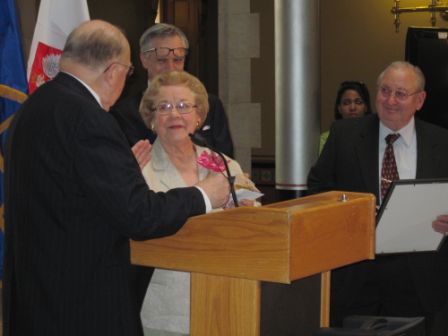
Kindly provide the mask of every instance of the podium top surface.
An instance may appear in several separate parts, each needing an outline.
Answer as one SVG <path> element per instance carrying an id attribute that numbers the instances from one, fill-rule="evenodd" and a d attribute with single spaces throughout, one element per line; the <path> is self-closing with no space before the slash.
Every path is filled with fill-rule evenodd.
<path id="1" fill-rule="evenodd" d="M 258 207 L 243 207 L 216 212 L 190 218 L 180 231 L 173 236 L 141 242 L 131 242 L 132 254 L 132 262 L 136 264 L 201 273 L 284 283 L 373 257 L 375 220 L 375 197 L 370 194 L 334 191 Z"/>

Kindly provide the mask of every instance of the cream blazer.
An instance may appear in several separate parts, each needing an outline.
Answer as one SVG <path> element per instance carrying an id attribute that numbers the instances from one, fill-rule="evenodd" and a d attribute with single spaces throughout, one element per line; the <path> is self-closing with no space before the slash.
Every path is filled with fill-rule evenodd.
<path id="1" fill-rule="evenodd" d="M 175 167 L 171 162 L 168 156 L 158 138 L 157 138 L 152 146 L 151 155 L 151 161 L 146 165 L 142 171 L 142 173 L 147 183 L 151 189 L 157 192 L 165 192 L 172 188 L 187 187 L 187 186 L 179 173 Z M 231 159 L 226 156 L 229 162 L 229 169 L 232 176 L 242 174 L 242 170 L 239 164 L 235 160 Z M 211 173 L 215 173 L 201 166 L 198 167 L 199 181 L 203 180 Z M 195 146 L 198 158 L 204 151 L 210 152 L 210 150 L 204 147 Z"/>
<path id="2" fill-rule="evenodd" d="M 169 335 L 183 336 L 189 334 L 190 280 L 190 273 L 159 269 L 155 269 L 154 273 L 148 288 L 141 312 L 141 319 L 146 331 L 150 334 L 163 334 L 169 331 Z M 160 139 L 156 139 L 151 150 L 151 160 L 142 171 L 144 177 L 151 189 L 157 192 L 164 192 L 173 188 L 186 187 L 186 184 L 177 170 L 170 160 L 159 140 Z M 228 158 L 229 162 L 229 168 L 232 175 L 242 174 L 241 166 L 235 161 Z M 199 165 L 198 169 L 199 181 L 204 179 L 211 173 L 215 173 Z M 207 148 L 195 146 L 198 158 L 203 151 L 209 151 Z"/>

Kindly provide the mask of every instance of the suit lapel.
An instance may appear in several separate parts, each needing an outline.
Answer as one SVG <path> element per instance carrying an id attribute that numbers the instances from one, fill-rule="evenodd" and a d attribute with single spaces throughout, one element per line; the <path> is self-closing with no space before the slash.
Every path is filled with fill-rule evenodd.
<path id="1" fill-rule="evenodd" d="M 157 138 L 153 145 L 151 163 L 154 171 L 159 179 L 160 184 L 167 190 L 174 188 L 186 186 L 184 181 L 174 166 L 169 159 L 158 139 Z"/>
<path id="2" fill-rule="evenodd" d="M 431 134 L 427 134 L 427 129 L 422 121 L 415 119 L 415 124 L 417 143 L 417 161 L 416 178 L 426 178 L 435 176 L 433 172 L 435 166 L 436 168 L 440 159 L 438 152 L 437 151 L 437 143 Z"/>
<path id="3" fill-rule="evenodd" d="M 359 140 L 355 145 L 355 149 L 357 156 L 362 178 L 366 188 L 366 192 L 374 193 L 378 200 L 379 193 L 378 152 L 379 121 L 376 115 L 365 119 L 366 122 L 359 132 Z"/>

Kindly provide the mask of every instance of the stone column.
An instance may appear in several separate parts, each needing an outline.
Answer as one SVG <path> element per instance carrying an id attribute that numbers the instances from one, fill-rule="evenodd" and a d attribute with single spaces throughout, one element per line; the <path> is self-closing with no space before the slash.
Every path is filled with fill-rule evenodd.
<path id="1" fill-rule="evenodd" d="M 250 13 L 250 0 L 219 0 L 218 14 L 219 28 L 218 34 L 219 44 L 218 48 L 219 66 L 219 95 L 223 102 L 228 116 L 235 148 L 235 156 L 241 165 L 244 171 L 250 173 L 251 167 L 251 148 L 261 146 L 260 128 L 261 130 L 260 104 L 251 101 L 251 58 L 259 57 L 259 15 Z"/>

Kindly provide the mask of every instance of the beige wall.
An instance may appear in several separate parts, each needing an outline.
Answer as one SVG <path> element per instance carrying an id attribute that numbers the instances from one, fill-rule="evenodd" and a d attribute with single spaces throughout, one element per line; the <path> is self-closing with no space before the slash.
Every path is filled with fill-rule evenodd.
<path id="1" fill-rule="evenodd" d="M 400 16 L 401 25 L 399 33 L 396 33 L 393 23 L 393 15 L 389 12 L 393 5 L 393 0 L 321 0 L 321 67 L 322 71 L 321 84 L 322 129 L 327 131 L 333 119 L 333 107 L 336 91 L 340 82 L 346 80 L 360 80 L 366 83 L 374 100 L 376 88 L 376 79 L 379 73 L 392 61 L 404 59 L 406 31 L 408 27 L 413 26 L 425 27 L 430 26 L 430 13 L 405 13 Z M 402 7 L 427 5 L 430 1 L 405 0 L 400 2 Z M 448 24 L 436 14 L 437 26 L 447 28 Z"/>
<path id="2" fill-rule="evenodd" d="M 404 58 L 404 54 L 406 31 L 409 26 L 430 26 L 430 13 L 410 13 L 402 14 L 400 32 L 396 34 L 393 22 L 393 16 L 390 12 L 393 5 L 393 0 L 320 0 L 321 26 L 321 111 L 315 111 L 322 115 L 321 123 L 322 131 L 327 130 L 333 120 L 333 106 L 336 92 L 340 82 L 347 80 L 360 80 L 366 83 L 374 100 L 376 85 L 376 78 L 383 68 L 392 61 Z M 262 116 L 262 148 L 252 150 L 254 155 L 275 155 L 275 142 L 274 128 L 275 123 L 274 76 L 274 13 L 273 0 L 252 0 L 251 11 L 259 13 L 261 26 L 260 31 L 260 58 L 252 60 L 252 76 L 253 80 L 252 97 L 254 102 L 261 102 Z M 400 6 L 420 6 L 429 4 L 430 0 L 402 0 Z M 448 24 L 437 15 L 437 26 L 447 28 Z"/>
<path id="3" fill-rule="evenodd" d="M 322 114 L 321 125 L 323 131 L 328 129 L 333 119 L 333 106 L 336 91 L 340 82 L 346 80 L 360 80 L 366 83 L 373 99 L 375 95 L 375 84 L 377 75 L 390 62 L 404 58 L 405 37 L 408 26 L 430 26 L 430 13 L 410 13 L 402 14 L 400 32 L 396 34 L 393 22 L 393 15 L 389 12 L 393 5 L 393 0 L 320 0 L 321 16 L 321 110 L 314 112 Z M 274 0 L 250 0 L 250 12 L 258 15 L 260 36 L 259 57 L 251 58 L 250 62 L 251 72 L 251 102 L 261 104 L 261 144 L 259 148 L 252 148 L 252 154 L 259 156 L 275 156 L 275 131 L 274 38 Z M 37 16 L 38 0 L 18 0 L 17 4 L 20 10 L 25 49 L 26 54 L 31 42 L 35 16 Z M 431 0 L 401 0 L 401 6 L 427 5 Z M 437 15 L 437 26 L 447 28 L 448 24 Z M 220 0 L 225 3 L 232 0 Z M 243 128 L 242 132 L 249 131 Z"/>

